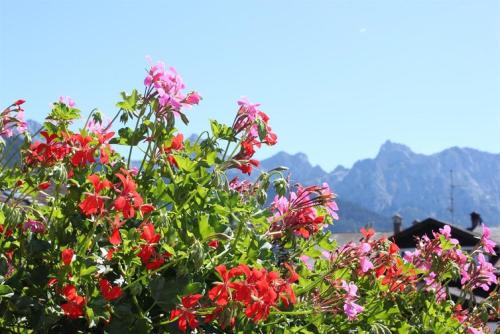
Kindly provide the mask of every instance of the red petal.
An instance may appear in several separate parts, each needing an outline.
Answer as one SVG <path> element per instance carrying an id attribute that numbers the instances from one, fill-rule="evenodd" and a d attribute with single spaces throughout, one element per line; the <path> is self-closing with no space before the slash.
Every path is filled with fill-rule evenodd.
<path id="1" fill-rule="evenodd" d="M 114 245 L 118 245 L 121 244 L 122 241 L 119 229 L 114 229 L 110 237 L 109 238 L 109 242 Z"/>

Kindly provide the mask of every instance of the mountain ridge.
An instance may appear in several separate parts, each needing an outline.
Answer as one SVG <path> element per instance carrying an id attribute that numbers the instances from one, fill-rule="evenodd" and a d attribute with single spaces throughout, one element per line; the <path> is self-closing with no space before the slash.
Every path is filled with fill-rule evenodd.
<path id="1" fill-rule="evenodd" d="M 305 154 L 287 154 L 282 152 L 262 161 L 263 168 L 286 162 L 293 178 L 305 184 L 309 184 L 327 182 L 339 194 L 339 199 L 348 201 L 367 210 L 388 218 L 398 212 L 408 222 L 432 217 L 455 223 L 462 226 L 469 226 L 468 214 L 473 211 L 481 213 L 486 222 L 491 225 L 500 225 L 496 219 L 500 214 L 500 154 L 485 152 L 473 148 L 456 146 L 428 155 L 414 152 L 410 147 L 388 140 L 383 144 L 375 157 L 358 160 L 350 169 L 339 165 L 330 172 L 314 173 L 312 178 L 307 176 L 312 173 L 306 168 L 313 165 L 304 158 Z M 452 176 L 454 188 L 454 218 L 449 210 Z M 315 166 L 316 171 L 324 171 L 320 166 Z M 340 210 L 341 218 L 343 211 L 341 206 Z M 344 212 L 348 217 L 352 213 Z M 301 159 L 293 159 L 298 155 Z"/>

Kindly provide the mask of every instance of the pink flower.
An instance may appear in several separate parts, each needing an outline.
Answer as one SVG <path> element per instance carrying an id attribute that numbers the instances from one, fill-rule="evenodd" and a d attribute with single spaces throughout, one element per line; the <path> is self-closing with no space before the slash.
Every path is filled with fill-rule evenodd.
<path id="1" fill-rule="evenodd" d="M 74 108 L 75 104 L 74 100 L 70 97 L 69 96 L 63 97 L 65 96 L 60 96 L 59 101 L 59 102 L 68 106 L 72 108 L 73 106 Z"/>
<path id="2" fill-rule="evenodd" d="M 237 113 L 242 114 L 249 118 L 248 119 L 250 122 L 254 121 L 260 111 L 261 110 L 257 109 L 260 105 L 259 103 L 255 103 L 255 104 L 250 103 L 246 97 L 242 97 L 241 99 L 237 101 L 237 103 L 240 107 L 239 112 Z"/>
<path id="3" fill-rule="evenodd" d="M 314 268 L 314 264 L 315 260 L 310 257 L 306 255 L 301 255 L 299 258 L 306 266 L 309 270 L 313 270 Z"/>
<path id="4" fill-rule="evenodd" d="M 374 268 L 374 267 L 371 261 L 366 257 L 362 257 L 360 260 L 360 267 L 362 272 L 365 273 L 369 271 L 369 270 Z"/>
<path id="5" fill-rule="evenodd" d="M 451 238 L 451 228 L 449 225 L 445 225 L 444 227 L 439 229 L 439 232 L 448 240 L 454 245 L 459 244 L 459 241 L 457 239 Z"/>
<path id="6" fill-rule="evenodd" d="M 363 256 L 359 261 L 359 266 L 361 267 L 361 271 L 365 273 L 366 273 L 368 270 L 373 269 L 373 264 L 367 257 Z"/>
<path id="7" fill-rule="evenodd" d="M 342 280 L 342 287 L 346 292 L 347 293 L 346 298 L 349 299 L 357 299 L 357 292 L 358 288 L 357 287 L 353 282 L 347 283 L 346 281 Z"/>
<path id="8" fill-rule="evenodd" d="M 147 75 L 144 81 L 145 86 L 151 89 L 158 98 L 158 102 L 162 108 L 157 112 L 157 117 L 166 117 L 167 112 L 171 112 L 175 115 L 178 116 L 183 106 L 198 104 L 201 98 L 195 91 L 186 96 L 184 95 L 183 91 L 185 87 L 184 83 L 182 79 L 175 69 L 176 68 L 171 67 L 167 70 L 163 62 L 158 62 L 154 66 L 150 57 L 147 58 L 151 65 Z"/>
<path id="9" fill-rule="evenodd" d="M 485 291 L 488 291 L 491 285 L 496 283 L 497 279 L 495 273 L 495 269 L 491 263 L 487 261 L 482 253 L 480 253 L 477 258 L 477 264 L 473 265 L 468 263 L 462 267 L 461 272 L 461 285 L 467 284 L 472 290 L 479 287 Z"/>
<path id="10" fill-rule="evenodd" d="M 339 209 L 335 201 L 333 201 L 333 197 L 334 199 L 335 197 L 331 191 L 329 185 L 325 182 L 322 184 L 323 188 L 322 193 L 326 195 L 331 196 L 332 200 L 327 203 L 326 208 L 328 212 L 332 217 L 334 219 L 338 221 L 339 217 L 337 212 Z"/>
<path id="11" fill-rule="evenodd" d="M 360 243 L 359 248 L 361 254 L 365 254 L 369 252 L 371 249 L 372 248 L 370 244 L 365 242 L 361 242 L 363 243 Z"/>
<path id="12" fill-rule="evenodd" d="M 484 224 L 482 224 L 483 230 L 483 234 L 481 238 L 480 243 L 486 253 L 494 255 L 496 253 L 494 249 L 496 245 L 494 241 L 490 240 L 491 236 L 491 232 L 489 228 Z"/>
<path id="13" fill-rule="evenodd" d="M 364 309 L 363 307 L 351 301 L 349 301 L 345 303 L 343 309 L 349 320 L 354 320 L 356 319 L 358 314 L 362 312 Z"/>
<path id="14" fill-rule="evenodd" d="M 358 314 L 363 311 L 363 307 L 355 303 L 358 297 L 357 293 L 358 287 L 352 282 L 348 283 L 342 279 L 341 283 L 343 288 L 346 292 L 345 299 L 345 303 L 343 307 L 344 311 L 347 316 L 349 320 L 355 320 Z"/>
<path id="15" fill-rule="evenodd" d="M 436 274 L 434 272 L 430 272 L 427 277 L 424 278 L 426 285 L 431 286 L 436 282 L 435 277 L 436 279 Z"/>
<path id="16" fill-rule="evenodd" d="M 190 105 L 194 105 L 194 104 L 198 105 L 201 99 L 201 96 L 196 92 L 192 92 L 187 95 L 183 102 L 186 104 Z"/>

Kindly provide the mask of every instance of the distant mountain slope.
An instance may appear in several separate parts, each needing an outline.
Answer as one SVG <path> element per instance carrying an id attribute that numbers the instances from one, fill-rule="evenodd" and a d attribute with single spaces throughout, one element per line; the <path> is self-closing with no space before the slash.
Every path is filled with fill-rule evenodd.
<path id="1" fill-rule="evenodd" d="M 264 169 L 281 164 L 290 167 L 293 178 L 307 185 L 327 181 L 338 195 L 340 200 L 349 204 L 341 206 L 340 216 L 350 222 L 364 207 L 365 213 L 377 213 L 379 217 L 389 217 L 396 213 L 400 213 L 407 224 L 416 219 L 421 219 L 431 216 L 447 221 L 451 221 L 450 206 L 450 170 L 453 170 L 455 223 L 465 226 L 469 225 L 469 212 L 478 211 L 489 225 L 500 225 L 500 154 L 492 154 L 468 148 L 460 148 L 454 147 L 432 155 L 417 154 L 406 146 L 387 141 L 374 159 L 366 159 L 356 162 L 350 170 L 340 166 L 330 173 L 324 172 L 320 167 L 311 165 L 304 154 L 290 155 L 282 152 L 261 162 Z M 376 228 L 391 229 L 389 218 L 385 218 L 387 223 L 381 224 L 374 218 Z M 357 217 L 356 223 L 361 226 L 370 219 L 363 217 Z"/>

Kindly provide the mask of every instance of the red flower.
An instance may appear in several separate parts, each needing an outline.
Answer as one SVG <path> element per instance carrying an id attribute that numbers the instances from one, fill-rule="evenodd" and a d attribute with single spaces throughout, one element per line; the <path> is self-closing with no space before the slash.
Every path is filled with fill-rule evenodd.
<path id="1" fill-rule="evenodd" d="M 106 259 L 109 261 L 111 261 L 113 254 L 115 250 L 114 248 L 110 248 L 106 254 Z"/>
<path id="2" fill-rule="evenodd" d="M 155 229 L 153 224 L 152 223 L 142 224 L 142 229 L 143 231 L 141 235 L 141 238 L 147 242 L 149 244 L 153 244 L 157 243 L 160 239 L 161 235 L 156 233 L 155 234 Z"/>
<path id="3" fill-rule="evenodd" d="M 140 208 L 143 203 L 143 199 L 136 191 L 136 185 L 128 172 L 124 172 L 125 175 L 118 173 L 117 176 L 120 180 L 122 185 L 122 190 L 120 194 L 114 202 L 114 206 L 117 210 L 122 212 L 124 219 L 133 218 L 135 215 L 135 209 Z"/>
<path id="4" fill-rule="evenodd" d="M 215 249 L 217 249 L 219 246 L 219 240 L 214 239 L 210 241 L 209 241 L 207 245 L 212 248 Z"/>
<path id="5" fill-rule="evenodd" d="M 112 286 L 109 281 L 103 278 L 99 281 L 100 289 L 101 293 L 106 300 L 110 301 L 114 300 L 118 298 L 122 295 L 122 289 L 118 286 Z"/>
<path id="6" fill-rule="evenodd" d="M 178 326 L 181 331 L 186 332 L 188 324 L 191 329 L 197 328 L 199 324 L 196 318 L 196 313 L 193 309 L 198 303 L 202 296 L 201 294 L 195 294 L 191 295 L 185 296 L 181 298 L 181 307 L 177 309 L 172 310 L 170 316 L 170 320 L 178 319 Z"/>
<path id="7" fill-rule="evenodd" d="M 87 216 L 95 214 L 101 215 L 105 210 L 104 205 L 104 197 L 99 194 L 104 190 L 111 187 L 111 184 L 107 179 L 101 180 L 97 174 L 92 174 L 87 178 L 93 185 L 94 189 L 94 193 L 86 193 L 85 199 L 81 202 L 79 206 L 82 212 Z"/>
<path id="8" fill-rule="evenodd" d="M 394 254 L 398 253 L 400 249 L 399 248 L 394 242 L 391 242 L 390 246 L 389 247 L 389 254 Z"/>
<path id="9" fill-rule="evenodd" d="M 85 298 L 77 294 L 75 286 L 71 285 L 67 285 L 63 288 L 62 292 L 64 296 L 67 300 L 67 303 L 62 304 L 61 307 L 63 310 L 65 315 L 70 318 L 73 319 L 83 316 L 84 313 L 83 308 L 85 304 Z"/>
<path id="10" fill-rule="evenodd" d="M 148 263 L 146 265 L 146 269 L 150 270 L 154 270 L 160 268 L 165 262 L 165 258 L 169 257 L 170 255 L 169 253 L 165 253 L 156 257 Z"/>
<path id="11" fill-rule="evenodd" d="M 83 306 L 73 302 L 68 302 L 60 305 L 63 311 L 66 316 L 72 319 L 75 319 L 79 317 L 84 315 L 83 308 Z"/>
<path id="12" fill-rule="evenodd" d="M 95 162 L 94 155 L 94 148 L 90 147 L 90 144 L 93 140 L 91 136 L 83 136 L 80 134 L 75 134 L 70 137 L 69 141 L 73 144 L 76 149 L 76 151 L 71 159 L 71 163 L 76 167 L 80 166 L 81 167 L 85 166 L 87 163 L 91 163 Z"/>
<path id="13" fill-rule="evenodd" d="M 160 234 L 155 233 L 154 225 L 150 223 L 142 224 L 142 230 L 141 237 L 147 244 L 141 246 L 141 249 L 137 255 L 141 260 L 148 270 L 154 270 L 160 267 L 164 264 L 166 258 L 170 257 L 172 255 L 167 252 L 160 254 L 157 253 L 155 246 L 161 238 Z"/>
<path id="14" fill-rule="evenodd" d="M 143 216 L 155 210 L 155 207 L 153 205 L 149 204 L 143 204 L 140 208 L 140 210 Z"/>
<path id="15" fill-rule="evenodd" d="M 58 141 L 58 134 L 50 134 L 46 131 L 41 131 L 40 135 L 45 138 L 46 143 L 35 142 L 31 145 L 26 158 L 26 164 L 31 165 L 38 163 L 44 166 L 51 166 L 60 161 L 70 153 L 71 149 L 67 143 L 63 141 Z"/>
<path id="16" fill-rule="evenodd" d="M 167 160 L 171 166 L 177 167 L 178 169 L 178 164 L 175 158 L 171 153 L 174 151 L 178 151 L 183 149 L 184 147 L 183 143 L 184 139 L 183 134 L 180 133 L 173 137 L 171 144 L 163 147 L 163 152 L 168 155 L 167 156 Z"/>
<path id="17" fill-rule="evenodd" d="M 375 232 L 373 228 L 367 228 L 369 229 L 361 228 L 360 231 L 367 240 L 371 238 L 374 234 Z"/>
<path id="18" fill-rule="evenodd" d="M 121 241 L 121 236 L 119 230 L 120 229 L 114 229 L 110 237 L 109 236 L 109 241 L 111 244 L 116 246 L 117 245 L 121 244 L 122 240 Z"/>
<path id="19" fill-rule="evenodd" d="M 38 185 L 38 189 L 41 190 L 45 190 L 49 188 L 50 186 L 50 182 L 48 181 L 44 181 L 46 182 L 43 182 Z"/>
<path id="20" fill-rule="evenodd" d="M 114 132 L 107 132 L 109 133 L 101 132 L 96 132 L 96 136 L 97 135 L 100 148 L 99 149 L 100 154 L 99 158 L 99 162 L 102 164 L 107 164 L 109 161 L 109 154 L 113 152 L 112 148 L 109 144 L 109 140 L 114 136 Z"/>
<path id="21" fill-rule="evenodd" d="M 216 305 L 223 306 L 228 303 L 230 292 L 230 287 L 231 285 L 229 280 L 233 277 L 232 273 L 228 271 L 225 265 L 220 265 L 214 268 L 219 274 L 223 282 L 215 282 L 216 285 L 208 292 L 208 296 L 210 300 L 215 301 Z"/>
<path id="22" fill-rule="evenodd" d="M 50 278 L 47 283 L 47 286 L 50 287 L 56 284 L 57 284 L 58 280 L 57 278 Z"/>
<path id="23" fill-rule="evenodd" d="M 61 256 L 63 263 L 67 266 L 69 266 L 71 263 L 73 259 L 74 253 L 73 249 L 69 248 L 66 249 L 65 249 L 61 252 Z"/>
<path id="24" fill-rule="evenodd" d="M 13 105 L 19 106 L 25 103 L 26 101 L 23 99 L 19 99 L 13 103 L 15 104 Z"/>
<path id="25" fill-rule="evenodd" d="M 220 265 L 215 268 L 221 277 L 222 282 L 216 282 L 214 287 L 208 292 L 208 296 L 217 306 L 216 310 L 209 318 L 214 320 L 221 312 L 221 307 L 227 305 L 230 301 L 241 303 L 245 308 L 245 314 L 255 322 L 266 319 L 268 317 L 271 307 L 275 307 L 280 300 L 285 306 L 296 303 L 296 298 L 290 283 L 296 280 L 298 277 L 293 269 L 289 267 L 290 273 L 290 277 L 287 281 L 281 278 L 279 273 L 273 271 L 269 272 L 264 269 L 252 269 L 245 265 L 242 264 L 228 271 L 224 265 Z M 244 279 L 239 279 L 232 281 L 238 276 L 244 276 Z"/>

